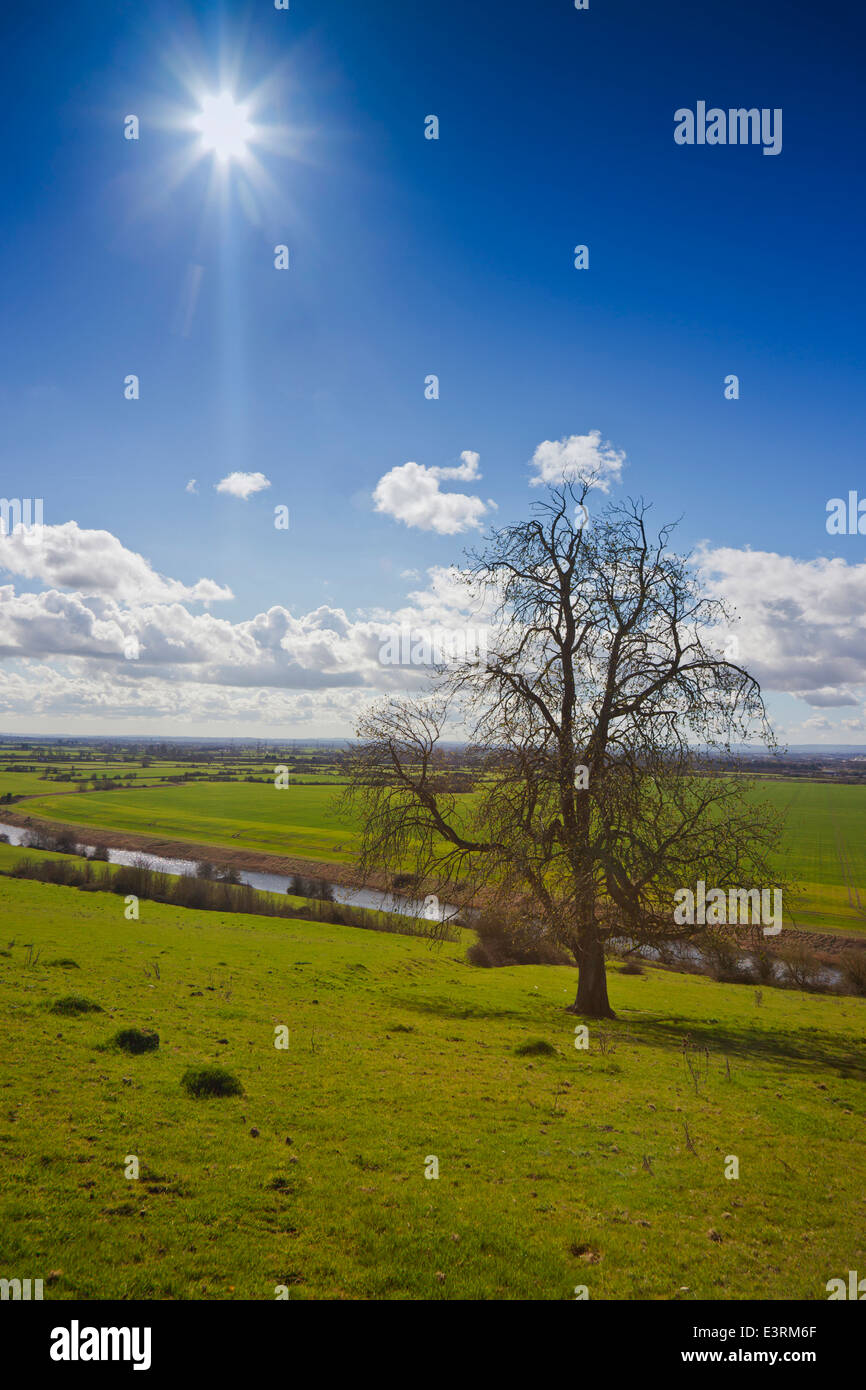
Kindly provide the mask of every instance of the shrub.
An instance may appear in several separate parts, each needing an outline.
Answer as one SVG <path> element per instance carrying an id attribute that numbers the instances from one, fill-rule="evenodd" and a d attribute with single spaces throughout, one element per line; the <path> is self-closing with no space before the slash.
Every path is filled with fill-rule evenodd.
<path id="1" fill-rule="evenodd" d="M 93 1012 L 103 1012 L 102 1007 L 94 1002 L 82 996 L 71 995 L 60 998 L 50 1007 L 50 1012 L 61 1016 L 74 1017 Z"/>
<path id="2" fill-rule="evenodd" d="M 822 977 L 824 969 L 821 963 L 806 946 L 800 943 L 795 943 L 778 952 L 782 962 L 784 983 L 794 988 L 811 992 L 820 992 L 824 987 Z"/>
<path id="3" fill-rule="evenodd" d="M 467 949 L 466 958 L 468 963 L 474 966 L 482 968 L 492 968 L 502 963 L 494 958 L 485 941 L 480 938 Z"/>
<path id="4" fill-rule="evenodd" d="M 117 1031 L 112 1040 L 113 1045 L 130 1054 L 139 1054 L 149 1051 L 156 1051 L 159 1046 L 159 1035 L 154 1032 L 132 1028 Z"/>
<path id="5" fill-rule="evenodd" d="M 79 886 L 92 880 L 94 875 L 89 863 L 82 864 L 67 860 L 46 860 L 36 861 L 26 857 L 19 861 L 9 872 L 12 877 L 24 878 L 66 886 Z"/>
<path id="6" fill-rule="evenodd" d="M 752 953 L 752 960 L 756 977 L 762 984 L 772 985 L 777 979 L 777 958 L 774 952 L 764 949 L 758 949 Z"/>
<path id="7" fill-rule="evenodd" d="M 33 828 L 26 831 L 21 840 L 22 847 L 35 849 L 57 853 L 76 854 L 78 850 L 77 843 L 73 834 L 69 832 L 54 833 L 46 829 L 38 828 Z"/>
<path id="8" fill-rule="evenodd" d="M 482 911 L 472 923 L 479 937 L 467 952 L 467 959 L 470 964 L 483 967 L 500 967 L 521 964 L 570 964 L 571 960 L 567 953 L 550 938 L 538 924 L 517 920 L 509 920 L 504 914 Z"/>
<path id="9" fill-rule="evenodd" d="M 180 1081 L 190 1095 L 199 1098 L 232 1096 L 244 1094 L 240 1081 L 224 1068 L 217 1066 L 206 1066 L 187 1069 Z"/>
<path id="10" fill-rule="evenodd" d="M 546 1056 L 557 1055 L 556 1048 L 545 1040 L 539 1039 L 535 1039 L 518 1046 L 515 1050 L 516 1056 Z"/>
<path id="11" fill-rule="evenodd" d="M 419 878 L 415 873 L 407 872 L 400 872 L 393 875 L 391 879 L 391 887 L 394 889 L 402 889 L 415 887 Z"/>
<path id="12" fill-rule="evenodd" d="M 707 936 L 702 943 L 702 952 L 708 974 L 718 982 L 737 984 L 753 983 L 755 976 L 754 967 L 747 957 L 731 942 L 715 936 Z"/>
<path id="13" fill-rule="evenodd" d="M 645 971 L 643 965 L 637 960 L 631 959 L 626 961 L 620 968 L 620 973 L 626 975 L 644 975 Z"/>
<path id="14" fill-rule="evenodd" d="M 287 888 L 287 893 L 293 896 L 303 897 L 328 902 L 334 902 L 333 889 L 325 880 L 310 878 L 296 873 L 291 876 Z"/>
<path id="15" fill-rule="evenodd" d="M 866 995 L 866 951 L 859 949 L 844 951 L 840 958 L 839 965 L 845 980 L 853 993 L 862 996 Z"/>

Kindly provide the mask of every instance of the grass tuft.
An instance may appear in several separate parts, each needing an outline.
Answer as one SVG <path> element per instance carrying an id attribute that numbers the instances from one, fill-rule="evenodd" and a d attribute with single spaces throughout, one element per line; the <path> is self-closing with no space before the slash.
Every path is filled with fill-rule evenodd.
<path id="1" fill-rule="evenodd" d="M 93 1001 L 79 995 L 69 995 L 56 1000 L 50 1007 L 50 1012 L 54 1014 L 69 1017 L 75 1017 L 95 1012 L 103 1012 L 102 1007 Z"/>
<path id="2" fill-rule="evenodd" d="M 131 1028 L 118 1031 L 111 1040 L 112 1045 L 130 1054 L 139 1054 L 149 1051 L 156 1051 L 159 1046 L 159 1036 L 156 1032 Z"/>
<path id="3" fill-rule="evenodd" d="M 514 1049 L 517 1056 L 550 1056 L 557 1055 L 557 1049 L 547 1041 L 540 1039 L 534 1039 L 526 1042 Z"/>
<path id="4" fill-rule="evenodd" d="M 218 1066 L 188 1068 L 181 1079 L 181 1083 L 190 1095 L 199 1098 L 221 1097 L 239 1095 L 243 1094 L 243 1089 L 239 1080 L 226 1069 Z"/>

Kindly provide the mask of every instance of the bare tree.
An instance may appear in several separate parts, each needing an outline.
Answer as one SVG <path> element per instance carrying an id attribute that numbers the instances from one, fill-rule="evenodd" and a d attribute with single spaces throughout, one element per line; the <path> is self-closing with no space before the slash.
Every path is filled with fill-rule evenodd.
<path id="1" fill-rule="evenodd" d="M 671 526 L 650 537 L 643 501 L 607 506 L 589 527 L 582 524 L 590 482 L 557 486 L 528 521 L 491 533 L 485 551 L 469 555 L 466 582 L 493 614 L 488 658 L 440 668 L 425 699 L 388 699 L 360 719 L 347 796 L 363 820 L 362 867 L 368 871 L 413 868 L 419 880 L 468 887 L 475 901 L 521 908 L 549 936 L 572 952 L 579 969 L 575 1014 L 609 1018 L 604 941 L 613 934 L 642 942 L 688 936 L 700 927 L 674 924 L 673 894 L 700 879 L 721 889 L 774 881 L 771 865 L 780 830 L 778 816 L 757 800 L 735 757 L 735 747 L 752 737 L 773 745 L 758 684 L 745 669 L 720 654 L 732 617 L 721 602 L 706 597 L 688 562 L 669 547 Z M 475 790 L 468 796 L 448 790 L 443 735 L 453 726 L 468 734 L 467 761 L 476 768 Z"/>

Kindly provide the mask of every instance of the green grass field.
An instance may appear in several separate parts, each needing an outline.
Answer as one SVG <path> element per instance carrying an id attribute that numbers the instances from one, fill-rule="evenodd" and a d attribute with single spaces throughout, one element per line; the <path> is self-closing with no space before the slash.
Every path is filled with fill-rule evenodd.
<path id="1" fill-rule="evenodd" d="M 786 814 L 785 847 L 781 862 L 782 869 L 799 883 L 803 895 L 790 903 L 796 924 L 805 930 L 866 931 L 866 786 L 815 782 L 780 781 L 761 782 L 759 790 L 761 795 Z"/>
<path id="2" fill-rule="evenodd" d="M 46 793 L 17 806 L 19 811 L 53 820 L 172 839 L 333 862 L 353 862 L 358 852 L 358 830 L 335 815 L 336 792 L 327 786 L 292 785 L 278 792 L 272 785 L 238 783 L 230 786 L 211 783 L 68 795 Z M 786 921 L 807 930 L 860 933 L 866 931 L 866 786 L 827 782 L 761 781 L 757 794 L 786 812 L 785 846 L 779 868 L 801 885 L 802 894 L 788 899 Z M 0 793 L 7 788 L 0 775 Z"/>
<path id="3" fill-rule="evenodd" d="M 207 844 L 331 862 L 350 862 L 357 857 L 359 838 L 357 830 L 333 814 L 335 792 L 331 787 L 294 785 L 278 791 L 273 785 L 239 783 L 234 785 L 208 784 L 77 794 L 70 796 L 46 795 L 16 806 L 23 813 L 72 824 L 168 838 L 193 844 Z"/>
<path id="4" fill-rule="evenodd" d="M 0 1106 L 0 1275 L 46 1279 L 45 1298 L 272 1299 L 279 1284 L 295 1299 L 569 1299 L 584 1285 L 593 1299 L 826 1298 L 826 1280 L 864 1266 L 864 1000 L 766 990 L 759 1005 L 754 990 L 650 969 L 642 977 L 610 972 L 617 1022 L 590 1026 L 588 1051 L 574 1048 L 573 971 L 563 967 L 472 968 L 464 962 L 465 942 L 436 948 L 422 941 L 332 926 L 193 912 L 142 902 L 140 921 L 125 921 L 122 899 L 0 877 L 0 1046 L 6 1059 Z M 194 1100 L 180 1085 L 186 1067 L 219 1062 L 239 1078 L 243 1096 Z M 100 1048 L 118 1029 L 134 1026 L 158 1031 L 159 1051 L 135 1056 Z M 87 996 L 104 1010 L 77 1018 L 54 1015 L 47 1006 L 69 994 Z M 518 1056 L 519 1047 L 542 1040 L 552 1054 Z M 291 1030 L 288 1051 L 273 1047 L 279 1024 Z M 123 1176 L 128 1154 L 140 1160 L 138 1180 Z M 739 1159 L 739 1179 L 724 1177 L 729 1155 Z M 439 1179 L 424 1178 L 431 1155 L 439 1160 Z M 685 1039 L 696 1077 L 684 1065 Z"/>
<path id="5" fill-rule="evenodd" d="M 75 783 L 61 778 L 47 781 L 41 773 L 16 771 L 14 772 L 0 772 L 0 795 L 10 792 L 15 796 L 37 797 L 51 793 L 57 790 L 75 790 Z"/>

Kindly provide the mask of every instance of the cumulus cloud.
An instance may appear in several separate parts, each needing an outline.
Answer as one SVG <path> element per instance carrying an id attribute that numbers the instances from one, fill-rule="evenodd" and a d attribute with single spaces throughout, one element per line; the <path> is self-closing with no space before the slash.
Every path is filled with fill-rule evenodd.
<path id="1" fill-rule="evenodd" d="M 159 575 L 142 555 L 125 548 L 109 531 L 82 529 L 73 520 L 59 525 L 21 529 L 8 536 L 0 534 L 0 568 L 29 580 L 37 580 L 57 588 L 73 589 L 87 595 L 101 595 L 128 602 L 164 602 L 176 600 L 203 602 L 229 600 L 234 597 L 230 589 L 204 577 L 191 586 Z"/>
<path id="2" fill-rule="evenodd" d="M 703 547 L 698 556 L 705 585 L 736 608 L 739 620 L 736 626 L 742 661 L 768 689 L 795 694 L 815 708 L 843 707 L 863 703 L 862 687 L 866 686 L 866 563 L 848 565 L 842 558 L 801 560 L 771 552 Z"/>
<path id="3" fill-rule="evenodd" d="M 469 618 L 490 618 L 496 609 L 497 601 L 492 591 L 474 588 L 467 573 L 456 566 L 433 566 L 427 570 L 427 588 L 411 591 L 408 596 L 409 604 L 405 609 L 398 610 L 398 616 L 414 617 L 422 622 L 450 626 L 458 626 Z"/>
<path id="4" fill-rule="evenodd" d="M 69 522 L 0 537 L 0 569 L 45 586 L 41 592 L 16 592 L 12 582 L 0 586 L 0 711 L 23 721 L 35 714 L 94 714 L 107 719 L 178 720 L 180 709 L 192 732 L 235 718 L 278 729 L 288 720 L 346 728 L 368 700 L 383 692 L 422 689 L 425 670 L 382 663 L 382 642 L 396 625 L 459 631 L 495 625 L 495 596 L 473 591 L 458 567 L 432 567 L 422 583 L 414 570 L 402 576 L 415 584 L 400 607 L 352 614 L 332 602 L 298 614 L 279 604 L 235 622 L 192 604 L 232 598 L 231 590 L 204 578 L 191 585 L 156 573 L 148 559 L 130 550 L 108 531 L 89 531 Z M 794 694 L 812 707 L 811 717 L 795 729 L 801 739 L 857 736 L 866 726 L 866 563 L 848 565 L 841 559 L 800 560 L 771 552 L 704 547 L 697 555 L 705 591 L 724 597 L 739 615 L 735 628 L 741 660 L 768 690 Z M 462 477 L 477 476 L 477 455 L 461 458 Z M 418 470 L 438 490 L 440 470 Z"/>
<path id="5" fill-rule="evenodd" d="M 197 479 L 191 478 L 187 483 L 185 489 L 186 492 L 192 494 L 197 494 L 198 492 Z"/>
<path id="6" fill-rule="evenodd" d="M 584 435 L 573 435 L 557 441 L 545 440 L 537 446 L 529 465 L 537 474 L 529 481 L 531 486 L 558 484 L 564 482 L 586 481 L 603 492 L 608 492 L 612 482 L 618 482 L 626 457 L 625 453 L 614 449 L 609 442 L 602 442 L 601 433 L 596 429 Z"/>
<path id="7" fill-rule="evenodd" d="M 150 708 L 157 709 L 162 699 L 188 710 L 181 688 L 219 687 L 227 711 L 232 691 L 287 692 L 368 692 L 372 698 L 378 692 L 421 688 L 428 675 L 423 671 L 381 662 L 382 645 L 397 623 L 426 628 L 435 625 L 461 631 L 473 620 L 471 598 L 457 570 L 431 570 L 428 589 L 418 589 L 396 613 L 379 610 L 352 619 L 346 611 L 327 602 L 298 617 L 280 604 L 245 620 L 230 621 L 209 612 L 192 613 L 183 602 L 131 602 L 105 595 L 62 592 L 54 587 L 38 594 L 16 594 L 11 583 L 0 588 L 0 652 L 6 670 L 43 662 L 68 673 L 64 692 L 77 691 L 87 681 L 105 709 L 143 710 L 138 692 L 147 687 Z M 30 686 L 13 681 L 5 688 L 20 691 Z M 347 724 L 361 707 L 356 703 L 348 709 Z M 238 710 L 247 708 L 247 695 L 238 701 Z M 201 700 L 189 702 L 189 709 L 201 707 Z"/>
<path id="8" fill-rule="evenodd" d="M 199 734 L 207 727 L 235 734 L 239 726 L 282 733 L 287 726 L 308 725 L 319 735 L 323 730 L 338 734 L 350 727 L 360 708 L 357 690 L 318 690 L 314 693 L 200 684 L 190 681 L 166 681 L 143 673 L 135 661 L 101 671 L 98 683 L 85 665 L 72 661 L 61 665 L 31 662 L 9 663 L 0 668 L 0 710 L 6 722 L 31 727 L 34 717 L 53 724 L 62 718 L 64 727 L 107 733 L 107 725 L 153 729 L 164 723 L 176 728 L 179 721 L 189 733 Z"/>
<path id="9" fill-rule="evenodd" d="M 246 500 L 252 495 L 271 486 L 270 480 L 261 472 L 251 472 L 233 471 L 214 486 L 217 491 L 223 493 Z"/>
<path id="10" fill-rule="evenodd" d="M 478 453 L 466 450 L 461 453 L 461 464 L 450 467 L 428 467 L 412 461 L 393 468 L 380 479 L 373 494 L 375 509 L 411 527 L 446 535 L 453 535 L 480 526 L 480 520 L 487 510 L 487 506 L 479 497 L 440 490 L 440 481 L 447 480 L 470 482 L 480 478 Z"/>
<path id="11" fill-rule="evenodd" d="M 449 479 L 457 481 L 474 481 L 482 476 L 479 470 L 480 456 L 476 451 L 465 450 L 460 453 L 461 465 L 446 467 L 434 467 L 427 470 L 434 476 L 440 479 Z"/>

